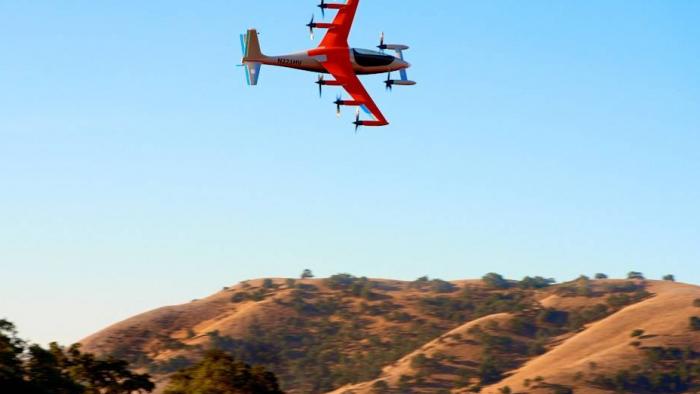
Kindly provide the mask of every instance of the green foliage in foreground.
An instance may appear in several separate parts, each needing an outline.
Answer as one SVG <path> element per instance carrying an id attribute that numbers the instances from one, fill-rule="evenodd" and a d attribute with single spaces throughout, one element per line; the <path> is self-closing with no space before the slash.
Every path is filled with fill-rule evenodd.
<path id="1" fill-rule="evenodd" d="M 258 366 L 254 367 L 239 361 L 219 350 L 209 350 L 200 362 L 173 375 L 169 384 L 164 394 L 282 394 L 277 382 L 275 375 Z"/>
<path id="2" fill-rule="evenodd" d="M 8 321 L 0 319 L 0 391 L 4 393 L 41 394 L 122 394 L 150 392 L 155 388 L 148 375 L 134 373 L 129 370 L 127 362 L 111 358 L 107 359 L 99 359 L 91 354 L 81 352 L 78 344 L 65 349 L 55 343 L 51 343 L 48 350 L 36 345 L 29 345 L 18 337 L 14 325 Z"/>

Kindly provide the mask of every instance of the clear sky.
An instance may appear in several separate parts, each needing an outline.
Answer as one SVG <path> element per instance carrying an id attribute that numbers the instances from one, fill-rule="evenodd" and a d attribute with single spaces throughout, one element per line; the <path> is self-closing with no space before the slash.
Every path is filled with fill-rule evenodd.
<path id="1" fill-rule="evenodd" d="M 564 280 L 601 271 L 618 277 L 633 269 L 655 278 L 671 272 L 681 281 L 700 282 L 700 1 L 430 1 L 362 0 L 351 38 L 351 46 L 374 48 L 383 29 L 389 42 L 411 45 L 406 57 L 414 66 L 408 73 L 419 85 L 384 92 L 383 75 L 362 78 L 392 124 L 387 128 L 352 130 L 353 110 L 336 119 L 331 87 L 319 101 L 314 73 L 263 67 L 259 87 L 245 87 L 238 37 L 248 27 L 258 27 L 263 52 L 279 54 L 312 47 L 304 24 L 317 9 L 315 1 L 24 1 L 0 0 L 0 315 L 17 323 L 22 335 L 36 341 L 73 342 L 113 322 L 148 309 L 202 297 L 246 278 L 296 276 L 306 267 L 321 277 L 344 271 L 359 275 L 411 279 L 425 274 L 446 279 L 475 278 L 493 270 L 513 278 L 538 274 Z"/>

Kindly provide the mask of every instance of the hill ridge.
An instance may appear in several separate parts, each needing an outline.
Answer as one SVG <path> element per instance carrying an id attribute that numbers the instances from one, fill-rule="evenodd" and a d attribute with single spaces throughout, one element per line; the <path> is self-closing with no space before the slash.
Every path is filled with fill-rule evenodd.
<path id="1" fill-rule="evenodd" d="M 537 277 L 521 281 L 443 280 L 423 278 L 413 281 L 359 278 L 344 274 L 322 279 L 260 279 L 241 282 L 202 299 L 148 311 L 112 325 L 80 341 L 87 351 L 127 358 L 165 383 L 171 371 L 194 362 L 208 346 L 222 349 L 245 361 L 267 366 L 277 374 L 287 393 L 454 392 L 500 393 L 505 392 L 548 393 L 555 389 L 595 393 L 607 392 L 606 374 L 631 366 L 631 358 L 642 356 L 651 348 L 690 347 L 700 343 L 700 337 L 688 325 L 689 318 L 700 311 L 693 303 L 700 295 L 699 287 L 675 282 L 640 280 L 591 280 L 585 277 L 555 285 Z M 633 330 L 643 330 L 639 337 L 630 337 Z M 593 371 L 591 361 L 599 367 Z"/>

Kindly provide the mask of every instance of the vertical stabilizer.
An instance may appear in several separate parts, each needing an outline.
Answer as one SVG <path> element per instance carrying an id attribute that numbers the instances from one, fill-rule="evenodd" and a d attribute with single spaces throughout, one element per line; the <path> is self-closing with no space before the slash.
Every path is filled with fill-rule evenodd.
<path id="1" fill-rule="evenodd" d="M 249 29 L 246 34 L 242 35 L 243 53 L 243 61 L 259 61 L 264 59 L 265 55 L 261 51 L 257 31 L 254 29 Z"/>
<path id="2" fill-rule="evenodd" d="M 242 34 L 240 38 L 243 56 L 242 62 L 246 73 L 246 80 L 248 85 L 257 85 L 261 67 L 261 61 L 265 59 L 265 55 L 261 51 L 257 31 L 254 29 L 249 29 L 246 34 Z"/>

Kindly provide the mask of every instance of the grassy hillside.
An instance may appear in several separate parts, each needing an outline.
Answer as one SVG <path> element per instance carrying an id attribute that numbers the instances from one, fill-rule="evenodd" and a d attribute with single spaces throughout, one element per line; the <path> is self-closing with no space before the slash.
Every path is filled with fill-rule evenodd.
<path id="1" fill-rule="evenodd" d="M 580 279 L 556 285 L 543 278 L 527 278 L 521 282 L 506 281 L 497 276 L 486 276 L 486 280 L 446 281 L 424 278 L 410 282 L 338 275 L 325 279 L 268 279 L 243 282 L 201 300 L 147 312 L 114 325 L 83 340 L 86 351 L 123 357 L 161 378 L 198 360 L 206 349 L 213 347 L 223 350 L 248 363 L 265 365 L 279 377 L 283 389 L 290 393 L 449 392 L 565 392 L 574 388 L 605 392 L 640 384 L 635 373 L 656 374 L 658 379 L 673 379 L 672 372 L 681 361 L 688 369 L 685 379 L 692 378 L 697 349 L 687 349 L 700 340 L 689 319 L 700 311 L 692 302 L 700 296 L 698 287 L 669 282 Z M 626 370 L 629 383 L 617 375 Z M 635 367 L 633 361 L 652 360 Z"/>

